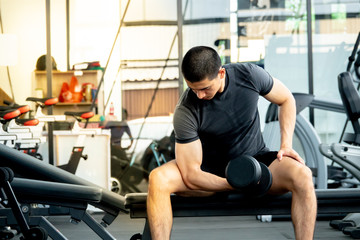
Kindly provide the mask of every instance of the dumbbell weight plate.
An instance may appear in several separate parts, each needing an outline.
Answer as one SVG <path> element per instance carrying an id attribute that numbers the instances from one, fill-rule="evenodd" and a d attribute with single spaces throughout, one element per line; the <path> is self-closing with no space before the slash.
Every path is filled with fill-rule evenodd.
<path id="1" fill-rule="evenodd" d="M 259 182 L 261 175 L 261 167 L 258 161 L 252 157 L 244 155 L 235 159 L 231 160 L 227 166 L 226 171 L 226 178 L 230 185 L 236 189 L 243 189 L 246 187 L 255 185 Z"/>
<path id="2" fill-rule="evenodd" d="M 260 180 L 256 185 L 252 186 L 251 186 L 245 191 L 249 192 L 249 194 L 255 197 L 260 197 L 266 194 L 269 190 L 272 184 L 272 175 L 270 171 L 266 165 L 262 163 L 259 163 L 261 167 L 261 176 Z"/>

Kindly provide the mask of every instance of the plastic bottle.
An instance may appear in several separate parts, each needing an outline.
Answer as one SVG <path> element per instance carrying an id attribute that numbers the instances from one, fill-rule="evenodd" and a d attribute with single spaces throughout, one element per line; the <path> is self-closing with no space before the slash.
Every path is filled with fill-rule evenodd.
<path id="1" fill-rule="evenodd" d="M 109 108 L 109 113 L 106 115 L 105 120 L 108 121 L 116 121 L 117 119 L 117 118 L 114 113 L 114 105 L 112 101 Z"/>
<path id="2" fill-rule="evenodd" d="M 110 115 L 114 115 L 114 106 L 112 101 L 109 109 L 109 113 Z"/>

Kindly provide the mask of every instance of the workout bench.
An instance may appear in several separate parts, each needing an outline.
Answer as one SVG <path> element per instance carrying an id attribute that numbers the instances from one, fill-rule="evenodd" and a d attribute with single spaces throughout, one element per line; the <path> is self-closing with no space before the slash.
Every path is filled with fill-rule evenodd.
<path id="1" fill-rule="evenodd" d="M 173 213 L 173 217 L 192 217 L 215 216 L 232 216 L 255 215 L 289 215 L 291 212 L 291 203 L 292 195 L 289 193 L 279 196 L 273 196 L 267 195 L 260 198 L 249 198 L 238 192 L 229 192 L 227 193 L 219 193 L 211 197 L 182 197 L 171 194 L 171 198 Z M 347 213 L 360 212 L 360 189 L 317 189 L 316 193 L 318 204 L 318 214 L 331 214 L 341 216 Z M 128 193 L 125 198 L 125 207 L 129 209 L 131 218 L 147 218 L 146 212 L 146 203 L 147 193 Z M 134 235 L 132 239 L 142 239 L 142 240 L 151 239 L 148 222 L 146 219 L 144 230 L 141 238 Z"/>
<path id="2" fill-rule="evenodd" d="M 83 221 L 97 234 L 103 239 L 116 239 L 103 228 L 113 222 L 120 212 L 127 212 L 124 205 L 125 201 L 124 197 L 105 189 L 54 166 L 45 163 L 33 157 L 1 144 L 0 145 L 0 166 L 15 169 L 15 174 L 23 178 L 15 178 L 12 184 L 15 193 L 21 203 L 40 203 L 69 208 L 68 214 L 75 220 L 79 221 Z M 86 211 L 87 205 L 92 205 L 104 211 L 104 215 L 100 223 L 95 222 Z M 7 218 L 5 219 L 0 218 L 0 225 L 4 226 L 15 224 L 11 211 L 5 210 Z M 33 217 L 39 217 L 53 214 L 45 209 L 36 209 L 30 213 L 36 214 Z M 65 239 L 61 234 L 54 239 Z M 54 232 L 50 226 L 46 229 Z M 0 214 L 4 216 L 5 212 Z M 41 212 L 35 210 L 42 210 Z"/>

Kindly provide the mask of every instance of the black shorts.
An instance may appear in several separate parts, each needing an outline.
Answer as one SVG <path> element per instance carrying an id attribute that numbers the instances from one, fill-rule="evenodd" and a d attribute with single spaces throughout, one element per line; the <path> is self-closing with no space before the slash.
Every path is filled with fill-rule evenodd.
<path id="1" fill-rule="evenodd" d="M 264 151 L 252 156 L 260 162 L 264 164 L 268 167 L 269 167 L 272 162 L 277 158 L 277 151 Z"/>

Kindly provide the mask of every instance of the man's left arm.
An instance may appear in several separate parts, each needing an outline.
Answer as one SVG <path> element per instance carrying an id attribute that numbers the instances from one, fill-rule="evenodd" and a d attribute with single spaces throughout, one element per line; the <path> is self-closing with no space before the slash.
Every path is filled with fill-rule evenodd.
<path id="1" fill-rule="evenodd" d="M 292 147 L 292 142 L 296 119 L 296 110 L 295 99 L 290 91 L 282 82 L 275 78 L 273 78 L 274 83 L 272 88 L 270 92 L 264 96 L 268 100 L 273 103 L 279 105 L 279 119 L 281 135 L 281 145 L 277 157 L 280 161 L 284 155 L 293 158 L 299 162 L 304 163 L 303 159 L 299 155 Z"/>

